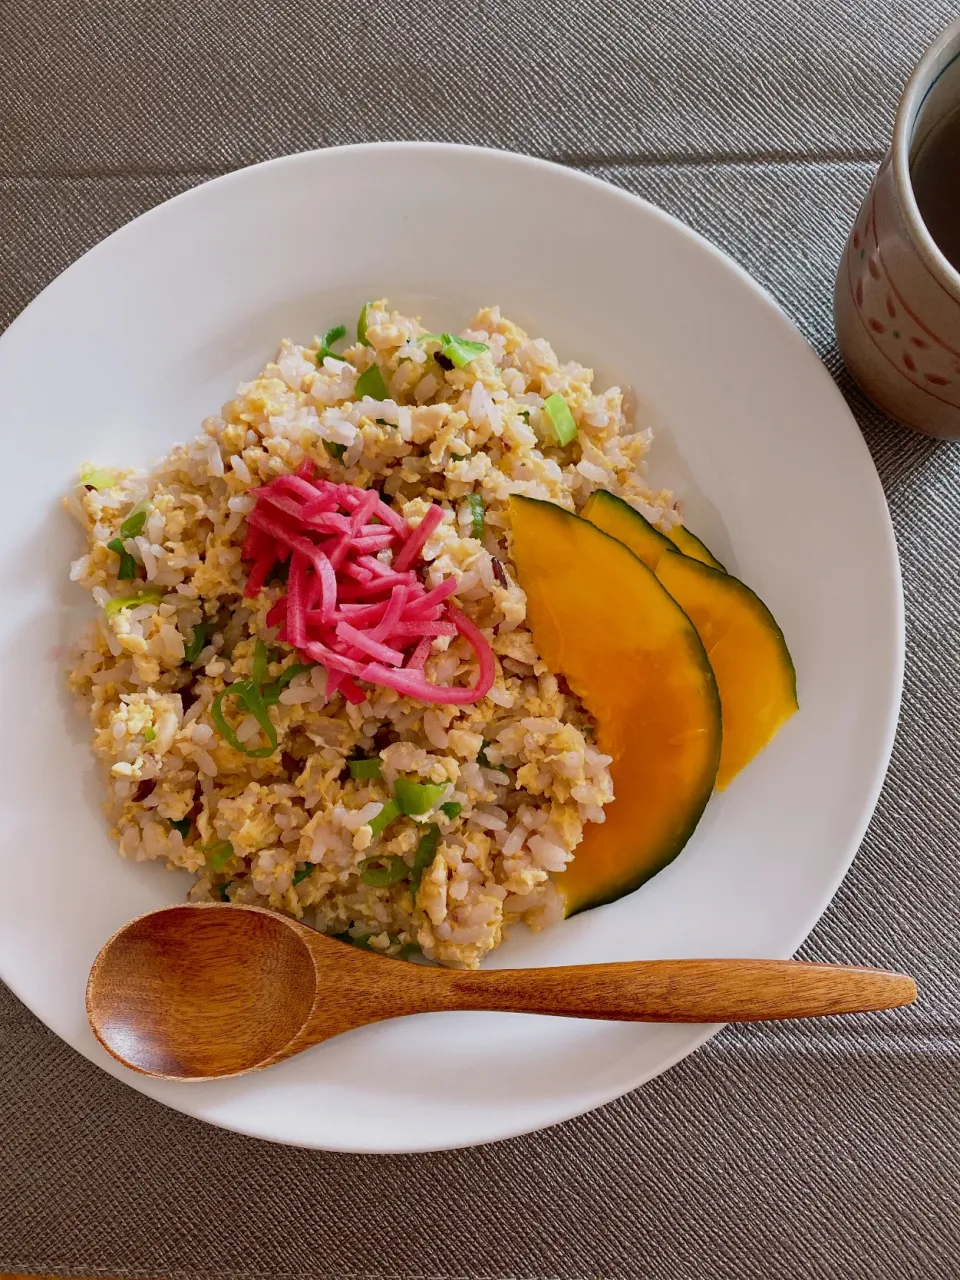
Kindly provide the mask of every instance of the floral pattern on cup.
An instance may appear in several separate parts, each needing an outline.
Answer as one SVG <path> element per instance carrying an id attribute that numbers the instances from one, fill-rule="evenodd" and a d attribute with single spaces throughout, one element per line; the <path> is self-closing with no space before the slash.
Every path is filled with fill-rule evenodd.
<path id="1" fill-rule="evenodd" d="M 884 177 L 882 170 L 862 206 L 853 229 L 846 256 L 850 287 L 857 310 L 876 347 L 891 364 L 916 387 L 949 404 L 960 407 L 960 354 L 922 322 L 905 300 L 890 276 L 883 258 L 877 227 L 876 195 L 878 182 Z"/>

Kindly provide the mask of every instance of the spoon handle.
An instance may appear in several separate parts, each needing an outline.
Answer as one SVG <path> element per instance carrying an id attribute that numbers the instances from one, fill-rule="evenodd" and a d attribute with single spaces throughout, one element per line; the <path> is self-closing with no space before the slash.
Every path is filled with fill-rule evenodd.
<path id="1" fill-rule="evenodd" d="M 910 1004 L 916 999 L 916 983 L 909 976 L 880 970 L 789 961 L 752 959 L 692 959 L 628 962 L 525 970 L 429 971 L 436 975 L 436 1008 L 515 1011 L 599 1019 L 699 1023 L 770 1020 L 878 1010 Z"/>

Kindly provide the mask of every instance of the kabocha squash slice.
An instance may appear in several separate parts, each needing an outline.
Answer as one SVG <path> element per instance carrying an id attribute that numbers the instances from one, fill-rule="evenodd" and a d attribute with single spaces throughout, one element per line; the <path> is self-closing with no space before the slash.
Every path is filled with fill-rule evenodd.
<path id="1" fill-rule="evenodd" d="M 585 505 L 584 517 L 624 543 L 649 567 L 695 625 L 715 673 L 722 705 L 723 742 L 716 784 L 721 791 L 766 746 L 786 720 L 798 710 L 795 669 L 781 630 L 769 610 L 750 588 L 732 576 L 663 546 L 664 537 L 623 500 L 605 491 L 597 491 Z"/>
<path id="2" fill-rule="evenodd" d="M 527 617 L 539 652 L 552 671 L 562 675 L 597 721 L 597 746 L 614 758 L 611 766 L 615 795 L 602 824 L 588 823 L 573 862 L 556 878 L 569 915 L 616 899 L 634 890 L 675 858 L 694 831 L 714 786 L 721 745 L 720 705 L 714 676 L 697 633 L 685 614 L 640 560 L 619 541 L 555 504 L 522 497 L 511 498 L 513 560 L 527 599 Z"/>
<path id="3" fill-rule="evenodd" d="M 704 642 L 720 691 L 723 721 L 723 744 L 716 785 L 723 791 L 744 767 L 771 741 L 781 727 L 798 709 L 795 669 L 782 632 L 772 615 L 756 594 L 738 579 L 679 555 L 662 558 L 656 576 L 687 613 Z"/>

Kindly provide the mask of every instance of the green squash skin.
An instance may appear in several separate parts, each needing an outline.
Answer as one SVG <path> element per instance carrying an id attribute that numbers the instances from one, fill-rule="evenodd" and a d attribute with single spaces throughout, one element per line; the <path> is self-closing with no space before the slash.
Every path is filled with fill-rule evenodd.
<path id="1" fill-rule="evenodd" d="M 651 558 L 655 558 L 657 551 L 661 554 L 668 551 L 705 563 L 721 572 L 725 572 L 723 565 L 715 558 L 703 542 L 682 525 L 676 526 L 671 535 L 663 533 L 627 502 L 606 490 L 597 490 L 588 500 L 583 512 L 586 519 L 588 509 L 602 506 L 613 518 L 622 518 L 641 522 L 651 551 Z M 693 554 L 694 547 L 700 554 Z"/>
<path id="2" fill-rule="evenodd" d="M 672 844 L 663 849 L 659 857 L 616 886 L 611 886 L 608 891 L 599 893 L 593 898 L 565 908 L 564 918 L 570 918 L 583 912 L 613 903 L 639 889 L 678 857 L 694 834 L 713 792 L 712 787 L 698 807 L 690 812 L 688 825 L 676 838 Z M 717 764 L 720 757 L 717 752 Z"/>
<path id="3" fill-rule="evenodd" d="M 684 526 L 679 524 L 675 531 L 676 540 L 667 537 L 675 549 L 690 559 L 695 560 L 721 572 L 726 572 L 724 567 L 700 539 Z"/>
<path id="4" fill-rule="evenodd" d="M 556 534 L 551 537 L 552 544 L 560 550 L 569 540 L 565 530 L 575 530 L 579 547 L 593 540 L 598 548 L 602 546 L 607 565 L 606 572 L 616 572 L 616 560 L 621 559 L 628 573 L 638 570 L 649 578 L 651 587 L 655 584 L 658 607 L 675 614 L 680 627 L 677 639 L 686 646 L 703 682 L 703 692 L 710 704 L 708 715 L 713 736 L 709 754 L 700 773 L 700 784 L 686 796 L 674 830 L 669 831 L 665 840 L 655 847 L 639 848 L 635 861 L 617 878 L 607 877 L 594 893 L 567 904 L 565 913 L 568 917 L 615 901 L 639 888 L 676 858 L 692 836 L 712 795 L 721 749 L 721 712 L 719 695 L 713 671 L 699 636 L 681 609 L 639 557 L 616 538 L 553 503 L 516 496 L 510 501 L 520 504 L 533 504 L 556 525 Z M 672 543 L 650 526 L 651 534 L 662 540 L 671 555 L 678 555 Z M 598 719 L 598 747 L 603 751 L 611 745 L 604 742 L 604 724 Z M 518 575 L 523 586 L 522 574 L 518 565 Z M 562 874 L 556 878 L 563 888 Z"/>
<path id="5" fill-rule="evenodd" d="M 640 888 L 676 859 L 691 839 L 715 790 L 715 777 L 719 766 L 722 743 L 722 718 L 719 696 L 714 675 L 702 644 L 697 636 L 699 655 L 708 671 L 716 702 L 716 748 L 708 773 L 712 780 L 704 788 L 698 800 L 685 811 L 685 820 L 669 843 L 665 844 L 644 866 L 637 866 L 632 875 L 628 875 L 618 884 L 610 884 L 606 892 L 599 892 L 593 898 L 565 908 L 565 918 L 570 918 L 584 911 L 615 902 Z M 602 747 L 598 736 L 598 746 Z"/>
<path id="6" fill-rule="evenodd" d="M 606 519 L 615 529 L 621 522 L 625 522 L 625 529 L 642 540 L 646 555 L 638 556 L 648 569 L 655 572 L 655 565 L 663 554 L 682 554 L 671 540 L 624 500 L 605 490 L 596 490 L 584 507 L 582 517 L 591 522 L 589 512 L 595 510 L 602 510 Z M 633 553 L 637 554 L 624 539 L 620 539 Z M 615 536 L 606 527 L 602 529 L 610 536 Z"/>

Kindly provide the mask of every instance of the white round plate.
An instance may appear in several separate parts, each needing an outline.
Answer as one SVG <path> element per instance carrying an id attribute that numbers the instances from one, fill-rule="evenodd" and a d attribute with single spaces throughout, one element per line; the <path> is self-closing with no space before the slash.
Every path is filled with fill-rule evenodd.
<path id="1" fill-rule="evenodd" d="M 83 725 L 63 687 L 60 659 L 82 623 L 84 594 L 66 579 L 80 537 L 58 502 L 82 462 L 146 464 L 186 437 L 269 358 L 283 335 L 303 341 L 339 322 L 351 324 L 365 299 L 385 295 L 435 329 L 457 329 L 479 305 L 495 303 L 532 333 L 549 337 L 561 357 L 595 366 L 600 385 L 633 385 L 643 417 L 657 432 L 650 470 L 683 497 L 688 525 L 765 599 L 783 627 L 798 670 L 801 711 L 726 793 L 714 797 L 694 838 L 676 862 L 635 894 L 537 935 L 517 932 L 495 956 L 502 967 L 654 957 L 789 956 L 825 909 L 855 852 L 876 800 L 891 748 L 902 676 L 902 601 L 895 542 L 880 485 L 855 421 L 816 356 L 769 297 L 721 253 L 663 212 L 602 182 L 529 158 L 457 146 L 378 144 L 296 155 L 222 177 L 152 210 L 97 246 L 52 284 L 0 339 L 0 386 L 5 444 L 0 641 L 3 710 L 0 977 L 61 1038 L 126 1083 L 180 1111 L 244 1133 L 298 1145 L 361 1152 L 411 1152 L 475 1144 L 531 1131 L 587 1111 L 645 1082 L 699 1046 L 717 1028 L 615 1024 L 496 1014 L 431 1014 L 356 1031 L 265 1072 L 221 1083 L 180 1084 L 150 1080 L 121 1068 L 98 1047 L 84 1020 L 86 971 L 103 941 L 127 919 L 183 897 L 188 881 L 157 866 L 121 862 L 107 834 Z"/>

